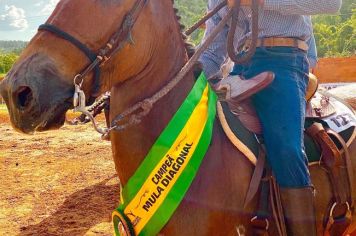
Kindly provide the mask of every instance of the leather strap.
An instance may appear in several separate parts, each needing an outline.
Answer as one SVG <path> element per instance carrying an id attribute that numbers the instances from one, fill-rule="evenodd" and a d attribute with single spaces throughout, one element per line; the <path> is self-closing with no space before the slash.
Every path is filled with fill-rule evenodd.
<path id="1" fill-rule="evenodd" d="M 330 213 L 328 219 L 324 232 L 323 236 L 329 236 L 344 235 L 344 234 L 349 228 L 351 224 L 352 218 L 352 213 L 350 209 L 347 209 L 345 214 L 341 217 L 339 218 L 335 218 L 335 216 L 333 214 L 333 208 L 332 208 Z M 333 205 L 333 207 L 335 206 L 337 205 Z"/>
<path id="2" fill-rule="evenodd" d="M 47 31 L 71 43 L 85 54 L 91 63 L 93 63 L 97 58 L 97 53 L 92 50 L 82 43 L 76 38 L 72 35 L 62 30 L 56 26 L 51 24 L 46 23 L 39 26 L 38 30 L 41 31 Z M 98 93 L 100 89 L 100 79 L 101 71 L 99 65 L 95 65 L 93 68 L 94 77 L 91 92 L 93 94 L 98 94 Z"/>
<path id="3" fill-rule="evenodd" d="M 281 200 L 280 189 L 274 177 L 272 176 L 269 182 L 270 182 L 270 199 L 272 211 L 272 215 L 275 221 L 276 226 L 278 233 L 279 236 L 287 236 L 286 224 Z"/>
<path id="4" fill-rule="evenodd" d="M 335 202 L 332 203 L 324 230 L 324 236 L 341 235 L 347 230 L 351 223 L 352 215 L 352 206 L 350 206 L 353 202 L 353 177 L 351 161 L 347 145 L 340 135 L 330 129 L 324 130 L 323 126 L 319 123 L 314 123 L 311 127 L 307 129 L 307 133 L 311 135 L 317 142 L 320 145 L 322 153 L 322 162 L 328 170 L 329 178 L 331 182 Z M 333 136 L 342 145 L 345 158 L 345 160 L 343 160 L 341 153 L 334 142 L 329 135 Z M 346 163 L 348 179 L 348 183 L 347 185 L 341 172 L 341 166 L 345 163 Z M 348 185 L 348 191 L 344 188 Z"/>
<path id="5" fill-rule="evenodd" d="M 147 3 L 148 0 L 137 0 L 134 4 L 130 11 L 126 14 L 121 24 L 119 29 L 111 36 L 109 40 L 103 48 L 99 49 L 97 54 L 90 49 L 73 36 L 61 29 L 54 25 L 47 23 L 40 26 L 38 30 L 44 30 L 50 32 L 63 39 L 73 44 L 84 53 L 89 58 L 91 63 L 85 66 L 85 68 L 78 74 L 74 78 L 74 82 L 77 84 L 82 83 L 84 79 L 90 72 L 94 71 L 94 82 L 92 90 L 94 96 L 98 95 L 100 88 L 100 66 L 104 64 L 107 61 L 119 51 L 128 43 L 133 43 L 131 32 L 134 25 L 144 7 Z"/>
<path id="6" fill-rule="evenodd" d="M 246 195 L 246 196 L 244 204 L 244 207 L 245 209 L 252 200 L 256 194 L 260 185 L 260 184 L 264 170 L 265 164 L 265 152 L 261 146 L 260 146 L 258 159 L 257 160 L 256 166 L 253 173 L 250 183 L 248 191 Z"/>
<path id="7" fill-rule="evenodd" d="M 335 137 L 342 146 L 347 170 L 349 183 L 350 192 L 349 201 L 351 205 L 351 207 L 353 207 L 353 203 L 354 195 L 353 197 L 354 189 L 354 178 L 353 171 L 350 154 L 348 149 L 347 145 L 342 137 L 336 132 L 330 129 L 327 129 L 327 133 L 332 136 Z"/>
<path id="8" fill-rule="evenodd" d="M 250 185 L 245 200 L 244 207 L 245 209 L 252 200 L 256 194 L 262 181 L 267 181 L 267 187 L 269 187 L 269 193 L 270 203 L 272 211 L 272 215 L 275 221 L 276 226 L 279 236 L 287 236 L 284 218 L 282 205 L 281 203 L 279 187 L 272 175 L 271 171 L 266 170 L 266 179 L 262 180 L 262 176 L 264 172 L 265 168 L 265 152 L 261 146 L 255 169 L 253 175 L 251 179 Z M 257 216 L 252 219 L 251 223 L 253 230 L 253 235 L 260 236 L 268 236 L 269 220 L 264 216 L 260 216 L 260 218 L 258 213 Z M 261 209 L 261 201 L 264 201 L 264 199 L 260 199 L 259 210 Z"/>
<path id="9" fill-rule="evenodd" d="M 322 158 L 321 160 L 322 164 L 326 167 L 329 173 L 329 178 L 332 186 L 333 194 L 335 198 L 337 203 L 343 203 L 347 201 L 347 198 L 342 184 L 340 180 L 340 168 L 342 164 L 342 159 L 341 154 L 335 144 L 323 128 L 322 124 L 318 123 L 315 123 L 309 127 L 306 131 L 319 145 L 321 149 L 322 154 Z"/>
<path id="10" fill-rule="evenodd" d="M 269 205 L 269 200 L 271 193 L 270 184 L 271 176 L 271 172 L 267 166 L 266 166 L 265 170 L 265 175 L 263 179 L 261 181 L 261 186 L 259 196 L 258 207 L 256 211 L 256 216 L 251 219 L 252 233 L 253 235 L 260 236 L 268 236 L 269 224 L 270 226 L 269 220 L 270 216 Z"/>
<path id="11" fill-rule="evenodd" d="M 305 41 L 295 38 L 272 37 L 271 37 L 267 38 L 262 38 L 257 40 L 257 47 L 293 47 L 298 48 L 304 51 L 308 51 L 308 45 Z M 250 40 L 246 40 L 246 41 L 243 48 L 245 50 L 249 48 L 251 44 L 251 42 Z"/>
<path id="12" fill-rule="evenodd" d="M 265 218 L 258 218 L 256 217 L 252 219 L 251 222 L 253 233 L 254 236 L 269 236 L 268 232 L 269 224 L 268 220 Z"/>

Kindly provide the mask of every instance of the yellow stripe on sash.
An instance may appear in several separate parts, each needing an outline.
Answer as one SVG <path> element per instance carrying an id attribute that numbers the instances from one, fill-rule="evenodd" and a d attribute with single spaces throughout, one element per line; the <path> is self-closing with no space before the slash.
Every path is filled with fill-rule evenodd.
<path id="1" fill-rule="evenodd" d="M 189 119 L 172 146 L 166 154 L 162 157 L 160 161 L 153 170 L 134 198 L 131 201 L 124 210 L 125 215 L 129 218 L 133 225 L 136 235 L 139 235 L 141 231 L 152 217 L 163 202 L 188 163 L 192 156 L 198 144 L 207 121 L 208 117 L 208 95 L 209 89 L 207 84 L 200 100 Z M 176 174 L 169 180 L 167 178 L 164 185 L 161 179 L 159 182 L 156 177 L 158 172 L 165 163 L 175 163 L 184 149 L 188 153 L 185 157 L 185 161 L 180 165 L 178 171 L 176 167 Z M 150 197 L 157 192 L 158 187 L 161 187 L 162 191 L 161 191 L 153 204 L 150 203 L 149 210 L 145 205 Z"/>

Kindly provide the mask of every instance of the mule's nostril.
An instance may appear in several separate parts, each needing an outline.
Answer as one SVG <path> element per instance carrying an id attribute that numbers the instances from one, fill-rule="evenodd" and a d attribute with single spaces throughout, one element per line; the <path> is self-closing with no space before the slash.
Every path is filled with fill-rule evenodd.
<path id="1" fill-rule="evenodd" d="M 18 104 L 20 108 L 26 108 L 31 102 L 33 98 L 32 91 L 29 87 L 25 86 L 23 86 L 18 90 L 17 95 Z"/>

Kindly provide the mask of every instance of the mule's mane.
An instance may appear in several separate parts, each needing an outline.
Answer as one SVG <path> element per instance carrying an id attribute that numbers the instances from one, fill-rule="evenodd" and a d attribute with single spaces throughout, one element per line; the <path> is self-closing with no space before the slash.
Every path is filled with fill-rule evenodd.
<path id="1" fill-rule="evenodd" d="M 184 33 L 185 26 L 181 21 L 180 22 L 181 18 L 178 13 L 179 13 L 179 11 L 176 7 L 173 7 L 175 15 L 175 16 L 180 28 L 180 32 L 182 37 L 184 41 L 185 48 L 189 58 L 195 53 L 195 45 L 190 42 L 189 42 L 188 38 Z M 174 0 L 172 0 L 172 2 L 173 6 L 174 6 Z"/>
<path id="2" fill-rule="evenodd" d="M 185 49 L 189 58 L 195 53 L 195 48 L 194 44 L 191 43 L 188 38 L 184 33 L 185 26 L 182 22 L 181 24 L 181 18 L 178 13 L 179 11 L 174 5 L 175 1 L 173 0 L 171 0 L 175 16 L 177 21 L 180 28 L 180 30 L 181 36 L 184 42 Z M 109 6 L 109 8 L 111 4 L 119 4 L 123 1 L 121 0 L 95 0 L 99 3 L 105 6 Z M 51 17 L 53 17 L 52 15 Z"/>
<path id="3" fill-rule="evenodd" d="M 173 7 L 174 11 L 177 22 L 179 25 L 180 29 L 180 33 L 182 38 L 184 42 L 185 49 L 189 58 L 191 58 L 195 53 L 195 45 L 190 42 L 189 41 L 188 37 L 184 34 L 185 25 L 180 22 L 181 18 L 178 13 L 179 11 L 176 7 Z M 198 61 L 194 63 L 193 70 L 194 75 L 196 78 L 200 75 L 203 70 L 203 68 L 202 64 Z M 174 6 L 174 0 L 172 0 L 172 2 L 173 6 Z"/>
<path id="4" fill-rule="evenodd" d="M 195 48 L 194 44 L 191 43 L 188 38 L 184 33 L 185 25 L 181 23 L 181 18 L 178 13 L 180 11 L 175 7 L 173 7 L 176 19 L 178 23 L 180 28 L 180 32 L 182 37 L 184 41 L 185 48 L 189 58 L 195 53 Z M 121 0 L 96 0 L 98 1 L 102 4 L 106 5 L 111 4 L 117 4 L 121 2 Z M 172 5 L 174 6 L 174 0 L 170 0 L 172 1 Z"/>

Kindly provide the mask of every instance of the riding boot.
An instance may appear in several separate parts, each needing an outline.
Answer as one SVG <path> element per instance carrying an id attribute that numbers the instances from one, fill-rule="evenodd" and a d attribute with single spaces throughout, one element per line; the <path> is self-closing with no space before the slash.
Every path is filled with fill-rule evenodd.
<path id="1" fill-rule="evenodd" d="M 312 187 L 306 187 L 302 188 L 281 188 L 281 198 L 287 230 L 289 236 L 316 236 L 316 224 L 314 206 L 314 196 Z"/>

